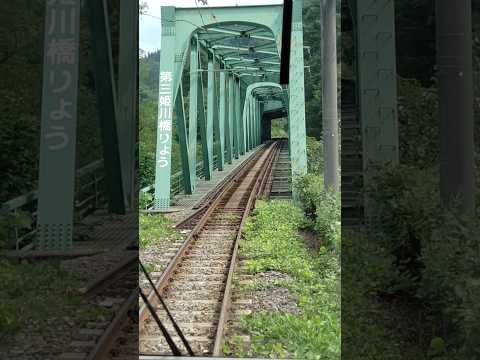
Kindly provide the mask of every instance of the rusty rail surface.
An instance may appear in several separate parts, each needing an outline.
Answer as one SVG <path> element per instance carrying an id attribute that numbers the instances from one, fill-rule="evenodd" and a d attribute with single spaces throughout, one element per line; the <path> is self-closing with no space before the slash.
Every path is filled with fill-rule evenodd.
<path id="1" fill-rule="evenodd" d="M 190 323 L 192 332 L 195 333 L 197 323 L 212 325 L 207 330 L 208 336 L 197 336 L 199 332 L 189 338 L 196 355 L 210 355 L 217 356 L 221 354 L 222 340 L 229 311 L 232 282 L 239 242 L 244 224 L 258 197 L 263 195 L 274 162 L 280 149 L 278 142 L 271 142 L 255 154 L 223 185 L 219 187 L 214 196 L 204 207 L 204 212 L 155 285 L 158 291 L 175 308 L 170 310 L 175 318 L 176 312 L 181 320 L 177 322 L 181 329 L 183 323 Z M 195 315 L 182 320 L 180 315 L 193 308 L 192 314 L 199 309 L 199 303 L 204 305 L 205 311 L 198 316 L 205 319 L 212 312 L 212 320 L 204 321 L 191 321 Z M 193 289 L 204 283 L 206 287 L 197 292 L 201 294 L 204 289 L 207 295 L 199 295 L 200 299 L 191 299 L 182 295 L 182 286 L 186 286 L 190 291 L 189 280 Z M 139 311 L 140 342 L 143 334 L 147 332 L 146 323 L 150 315 L 144 303 Z M 199 274 L 205 279 L 195 280 L 190 276 L 196 276 L 188 267 L 209 269 L 218 266 L 218 273 Z M 158 301 L 152 290 L 147 300 L 157 307 Z M 161 348 L 160 336 L 154 348 Z M 149 350 L 142 350 L 143 354 L 154 354 Z M 211 308 L 207 308 L 210 303 L 214 303 Z M 176 290 L 179 297 L 174 297 Z"/>
<path id="2" fill-rule="evenodd" d="M 79 334 L 88 332 L 89 341 L 73 341 L 65 353 L 61 354 L 60 359 L 82 358 L 86 360 L 100 360 L 105 358 L 111 350 L 123 328 L 129 318 L 129 312 L 135 310 L 138 305 L 138 287 L 135 285 L 138 278 L 138 252 L 127 255 L 112 269 L 102 274 L 84 287 L 77 290 L 84 295 L 89 305 L 102 307 L 111 312 L 111 317 L 106 323 L 105 319 L 96 319 L 91 321 L 86 325 L 78 329 Z M 117 303 L 101 303 L 109 298 L 115 299 Z M 137 314 L 137 310 L 133 313 Z"/>

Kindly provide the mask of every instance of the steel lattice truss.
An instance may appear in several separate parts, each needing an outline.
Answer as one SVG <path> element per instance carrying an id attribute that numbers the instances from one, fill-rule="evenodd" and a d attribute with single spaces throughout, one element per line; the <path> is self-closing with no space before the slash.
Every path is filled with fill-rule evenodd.
<path id="1" fill-rule="evenodd" d="M 214 166 L 213 159 L 216 155 L 218 169 L 222 170 L 225 162 L 229 162 L 251 150 L 269 138 L 269 128 L 265 127 L 264 119 L 270 119 L 274 116 L 289 118 L 289 135 L 293 174 L 306 173 L 303 39 L 301 14 L 302 0 L 294 0 L 294 6 L 290 74 L 290 83 L 288 88 L 279 85 L 283 5 L 275 5 L 205 8 L 186 8 L 162 7 L 162 26 L 159 100 L 155 189 L 155 208 L 160 209 L 170 207 L 170 191 L 172 131 L 175 122 L 180 144 L 185 193 L 195 192 L 197 176 L 196 172 L 197 128 L 199 128 L 203 155 L 203 174 L 207 180 L 211 179 Z M 184 102 L 188 95 L 189 109 L 185 109 Z M 189 90 L 183 88 L 187 78 L 189 82 Z"/>

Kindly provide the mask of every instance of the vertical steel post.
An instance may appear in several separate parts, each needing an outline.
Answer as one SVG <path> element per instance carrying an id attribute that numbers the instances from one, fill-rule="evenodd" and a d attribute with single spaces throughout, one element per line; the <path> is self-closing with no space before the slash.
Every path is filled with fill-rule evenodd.
<path id="1" fill-rule="evenodd" d="M 357 33 L 358 85 L 360 112 L 360 119 L 362 130 L 364 185 L 368 184 L 370 180 L 370 166 L 388 163 L 398 163 L 398 140 L 396 68 L 394 0 L 373 1 L 369 0 L 360 0 L 356 2 L 357 26 Z M 373 226 L 374 212 L 374 205 L 367 196 L 364 204 L 367 223 Z"/>
<path id="2" fill-rule="evenodd" d="M 209 157 L 208 159 L 210 166 L 211 171 L 213 171 L 213 147 L 214 125 L 216 122 L 218 117 L 217 108 L 217 90 L 215 86 L 215 57 L 212 53 L 208 52 L 208 74 L 207 115 L 207 140 Z M 210 172 L 210 178 L 212 176 Z"/>
<path id="3" fill-rule="evenodd" d="M 236 118 L 238 119 L 237 123 L 238 127 L 239 139 L 239 154 L 243 156 L 246 152 L 246 139 L 245 128 L 246 124 L 241 120 L 243 119 L 241 105 L 243 103 L 242 99 L 245 97 L 242 94 L 242 89 L 241 85 L 240 78 L 235 78 L 236 82 L 235 84 L 237 97 L 236 95 Z"/>
<path id="4" fill-rule="evenodd" d="M 250 150 L 250 133 L 251 113 L 251 100 L 252 99 L 248 98 L 246 99 L 247 105 L 244 109 L 243 118 L 243 131 L 245 135 L 246 152 Z"/>
<path id="5" fill-rule="evenodd" d="M 157 118 L 155 183 L 154 209 L 168 209 L 170 205 L 171 167 L 172 133 L 173 107 L 175 103 L 174 77 L 175 31 L 175 7 L 161 7 L 162 20 L 162 33 L 161 40 L 162 58 L 160 62 L 159 79 L 159 94 Z"/>
<path id="6" fill-rule="evenodd" d="M 253 111 L 254 109 L 253 116 L 253 120 L 251 129 L 252 137 L 252 148 L 256 147 L 256 125 L 258 117 L 257 110 L 257 102 L 256 98 L 253 98 Z"/>
<path id="7" fill-rule="evenodd" d="M 227 160 L 231 165 L 234 155 L 234 134 L 235 130 L 234 115 L 234 87 L 233 76 L 229 73 L 227 77 L 228 85 L 228 113 L 226 125 L 227 125 L 226 135 L 227 139 L 226 143 L 227 149 Z"/>
<path id="8" fill-rule="evenodd" d="M 217 141 L 217 149 L 216 151 L 218 159 L 218 170 L 224 170 L 225 152 L 225 138 L 229 136 L 225 136 L 226 130 L 229 127 L 226 127 L 226 79 L 224 70 L 222 65 L 220 70 L 219 81 L 219 113 L 217 117 L 216 125 Z"/>
<path id="9" fill-rule="evenodd" d="M 185 113 L 183 97 L 183 87 L 181 82 L 179 82 L 179 92 L 176 97 L 175 104 L 176 121 L 178 134 L 179 138 L 181 161 L 182 166 L 183 180 L 184 190 L 186 194 L 193 194 L 193 187 L 194 179 L 196 175 L 190 172 L 190 157 L 189 159 L 190 150 L 189 146 Z"/>
<path id="10" fill-rule="evenodd" d="M 260 102 L 261 101 L 257 100 L 257 114 L 256 131 L 256 145 L 258 146 L 260 143 Z"/>
<path id="11" fill-rule="evenodd" d="M 87 0 L 89 17 L 88 15 L 92 46 L 93 70 L 95 81 L 95 86 L 97 98 L 97 104 L 101 128 L 104 162 L 106 173 L 106 179 L 109 202 L 109 210 L 114 213 L 121 214 L 125 214 L 125 196 L 123 183 L 118 134 L 117 98 L 113 63 L 108 10 L 108 5 L 106 0 Z"/>
<path id="12" fill-rule="evenodd" d="M 263 101 L 260 102 L 259 111 L 259 143 L 260 145 L 263 141 L 264 136 L 265 136 L 263 132 L 264 132 L 264 123 L 263 116 L 264 106 L 265 102 Z"/>
<path id="13" fill-rule="evenodd" d="M 204 159 L 205 179 L 210 180 L 212 176 L 213 166 L 213 132 L 215 112 L 216 91 L 215 86 L 214 57 L 211 53 L 207 51 L 208 59 L 208 63 L 207 68 L 208 72 L 207 79 L 207 115 L 205 124 L 201 125 L 201 130 L 204 135 L 203 140 L 205 144 L 204 151 Z"/>
<path id="14" fill-rule="evenodd" d="M 323 135 L 325 164 L 324 179 L 325 188 L 338 192 L 340 188 L 339 173 L 339 154 L 338 131 L 337 89 L 337 48 L 336 44 L 337 40 L 336 19 L 336 0 L 323 0 L 322 13 L 323 24 L 322 29 L 322 76 L 323 82 L 322 99 Z"/>
<path id="15" fill-rule="evenodd" d="M 75 156 L 76 134 L 79 50 L 80 14 L 80 0 L 75 0 L 72 4 L 46 3 L 45 33 L 44 40 L 43 77 L 39 175 L 37 246 L 41 249 L 53 249 L 70 248 L 72 244 L 75 182 Z M 57 21 L 56 14 L 65 14 L 71 21 L 63 32 Z M 72 48 L 66 60 L 65 55 L 60 46 L 64 42 Z"/>
<path id="16" fill-rule="evenodd" d="M 189 106 L 189 120 L 188 133 L 190 168 L 189 173 L 192 185 L 192 192 L 195 191 L 196 185 L 196 163 L 197 141 L 198 110 L 198 105 L 199 71 L 199 61 L 198 59 L 199 55 L 198 40 L 196 37 L 192 37 L 190 47 L 190 83 Z"/>
<path id="17" fill-rule="evenodd" d="M 303 6 L 303 0 L 293 0 L 291 46 L 289 80 L 289 131 L 290 153 L 292 168 L 292 177 L 305 174 L 307 170 L 306 141 L 305 114 L 304 75 L 303 36 L 302 10 Z M 298 198 L 295 190 L 293 193 L 294 200 Z"/>
<path id="18" fill-rule="evenodd" d="M 118 89 L 118 107 L 117 111 L 119 119 L 119 142 L 122 170 L 122 178 L 124 181 L 124 186 L 127 206 L 133 210 L 135 195 L 135 177 L 137 121 L 137 83 L 138 61 L 138 22 L 139 14 L 137 1 L 121 0 L 120 5 L 120 31 Z"/>
<path id="19" fill-rule="evenodd" d="M 473 93 L 472 46 L 472 18 L 471 13 L 472 5 L 470 0 L 459 0 L 452 5 L 452 1 L 436 0 L 437 44 L 437 58 L 439 82 L 440 153 L 440 185 L 442 200 L 448 207 L 455 197 L 459 197 L 462 212 L 469 215 L 475 215 L 475 181 L 474 148 Z"/>
<path id="20" fill-rule="evenodd" d="M 261 129 L 262 136 L 261 134 L 261 142 L 272 139 L 271 138 L 271 120 L 269 119 L 262 119 L 261 127 L 262 131 Z M 263 116 L 263 112 L 264 106 L 266 102 L 265 101 L 262 107 L 262 118 Z"/>

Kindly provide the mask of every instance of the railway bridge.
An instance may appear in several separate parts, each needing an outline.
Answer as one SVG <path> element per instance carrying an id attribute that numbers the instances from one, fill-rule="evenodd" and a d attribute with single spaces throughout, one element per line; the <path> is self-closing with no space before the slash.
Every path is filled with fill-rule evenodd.
<path id="1" fill-rule="evenodd" d="M 89 354 L 78 354 L 79 341 L 73 341 L 62 359 L 102 358 L 112 347 L 130 310 L 138 305 L 138 246 L 128 247 L 130 240 L 138 238 L 138 194 L 144 199 L 147 212 L 169 212 L 182 208 L 188 215 L 175 226 L 189 234 L 166 251 L 163 270 L 150 274 L 144 267 L 140 277 L 141 304 L 139 318 L 142 359 L 154 359 L 160 354 L 220 355 L 232 304 L 232 284 L 242 228 L 258 197 L 265 196 L 298 199 L 291 181 L 307 172 L 303 24 L 302 16 L 303 0 L 287 0 L 281 5 L 193 8 L 161 7 L 161 58 L 159 69 L 154 183 L 140 189 L 137 176 L 138 118 L 137 114 L 138 34 L 139 9 L 137 1 L 121 0 L 118 67 L 113 65 L 111 33 L 106 0 L 46 1 L 45 47 L 38 189 L 1 204 L 4 213 L 28 212 L 33 220 L 32 227 L 11 223 L 16 257 L 29 252 L 45 257 L 56 255 L 80 256 L 95 253 L 79 249 L 74 237 L 74 225 L 96 228 L 91 222 L 106 215 L 117 215 L 101 225 L 102 231 L 93 233 L 91 244 L 111 243 L 108 253 L 118 246 L 131 252 L 99 278 L 82 290 L 90 296 L 115 296 L 122 305 L 111 321 L 82 331 L 97 340 L 80 344 L 88 348 Z M 325 163 L 325 185 L 341 192 L 342 226 L 370 223 L 375 217 L 375 204 L 362 192 L 370 180 L 371 169 L 399 161 L 394 5 L 394 0 L 351 0 L 348 7 L 355 40 L 355 79 L 351 88 L 342 88 L 341 117 L 337 113 L 336 2 L 324 0 L 322 4 L 322 114 Z M 451 57 L 459 44 L 447 46 L 452 34 L 441 27 L 448 17 L 448 2 L 439 2 L 439 41 L 442 75 L 440 79 L 441 101 L 443 176 L 458 169 L 457 179 L 444 182 L 442 190 L 447 193 L 463 192 L 468 195 L 471 177 L 471 143 L 462 139 L 471 139 L 471 93 L 464 91 L 455 99 L 445 97 L 449 82 L 461 90 L 468 89 L 467 77 L 454 72 L 468 56 Z M 92 66 L 103 149 L 102 157 L 82 168 L 76 169 L 76 116 L 77 112 L 80 12 L 86 10 L 92 48 Z M 272 119 L 287 119 L 288 139 L 271 139 Z M 181 171 L 172 174 L 173 143 L 178 143 Z M 171 311 L 183 330 L 160 327 Z M 452 108 L 464 115 L 457 126 L 452 126 Z M 161 320 L 157 312 L 161 304 L 167 313 Z M 64 26 L 67 11 L 71 20 L 69 30 Z M 136 337 L 138 326 L 129 328 Z M 58 27 L 57 14 L 64 16 Z M 172 345 L 172 337 L 183 345 Z"/>
<path id="2" fill-rule="evenodd" d="M 200 11 L 196 8 L 161 7 L 162 26 L 156 161 L 153 209 L 166 209 L 170 208 L 172 139 L 178 135 L 180 145 L 184 193 L 191 194 L 196 191 L 196 159 L 198 130 L 200 134 L 203 163 L 203 175 L 206 180 L 211 180 L 215 157 L 217 171 L 223 171 L 225 164 L 253 150 L 270 137 L 269 119 L 275 116 L 285 116 L 288 120 L 288 133 L 292 175 L 306 173 L 306 160 L 303 38 L 301 17 L 302 3 L 297 1 L 293 6 L 292 41 L 290 54 L 289 88 L 280 85 L 281 45 L 283 6 L 276 5 L 211 8 Z M 189 103 L 188 115 L 183 103 L 186 95 Z M 177 134 L 173 133 L 171 124 L 174 117 Z"/>
<path id="3" fill-rule="evenodd" d="M 161 52 L 156 140 L 155 182 L 140 190 L 136 177 L 138 136 L 136 111 L 138 60 L 138 7 L 121 0 L 118 66 L 113 65 L 111 31 L 104 1 L 86 1 L 92 45 L 92 60 L 103 149 L 102 158 L 82 169 L 75 169 L 75 122 L 77 89 L 74 81 L 78 73 L 78 58 L 60 66 L 53 64 L 48 49 L 53 35 L 47 28 L 44 73 L 54 80 L 64 75 L 69 81 L 67 93 L 58 94 L 58 84 L 44 83 L 42 106 L 42 131 L 38 189 L 2 204 L 3 211 L 10 212 L 25 210 L 32 214 L 34 224 L 29 230 L 14 228 L 17 250 L 27 245 L 42 250 L 72 249 L 73 225 L 98 208 L 107 208 L 108 213 L 136 215 L 138 194 L 151 194 L 150 210 L 166 211 L 179 199 L 189 206 L 213 188 L 270 137 L 271 120 L 286 117 L 288 124 L 288 144 L 282 157 L 285 169 L 277 171 L 283 179 L 284 192 L 292 191 L 291 179 L 307 172 L 305 113 L 304 58 L 302 0 L 288 1 L 283 5 L 189 8 L 161 7 Z M 357 79 L 354 94 L 348 101 L 342 101 L 344 120 L 340 127 L 337 105 L 336 46 L 335 2 L 325 2 L 323 19 L 324 51 L 322 71 L 323 89 L 323 122 L 326 166 L 325 177 L 332 186 L 339 182 L 339 147 L 342 155 L 342 215 L 345 222 L 357 223 L 363 220 L 362 183 L 367 180 L 364 172 L 370 165 L 398 161 L 394 16 L 393 1 L 359 1 L 351 6 L 356 33 Z M 172 142 L 180 143 L 181 172 L 172 174 Z M 59 125 L 54 120 L 66 112 L 66 107 L 57 110 L 55 103 L 68 104 L 69 124 Z M 54 24 L 53 11 L 65 11 L 62 4 L 48 4 L 46 22 Z M 79 27 L 72 26 L 70 31 L 78 36 Z M 54 170 L 62 168 L 62 177 Z M 196 160 L 200 151 L 202 160 Z"/>

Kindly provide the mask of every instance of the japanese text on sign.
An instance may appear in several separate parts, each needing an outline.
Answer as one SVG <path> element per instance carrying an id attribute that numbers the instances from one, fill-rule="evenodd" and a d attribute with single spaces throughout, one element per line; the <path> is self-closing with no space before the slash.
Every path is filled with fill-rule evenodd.
<path id="1" fill-rule="evenodd" d="M 48 0 L 46 10 L 46 25 L 44 71 L 45 77 L 43 94 L 44 98 L 42 116 L 45 118 L 43 136 L 49 150 L 56 151 L 64 149 L 73 141 L 75 112 L 76 108 L 76 95 L 78 59 L 79 4 L 80 0 Z"/>
<path id="2" fill-rule="evenodd" d="M 168 144 L 170 139 L 172 128 L 172 72 L 160 72 L 159 92 L 158 115 L 158 125 L 157 129 L 160 148 L 159 147 L 157 160 L 158 166 L 163 168 L 169 165 L 169 148 Z"/>

